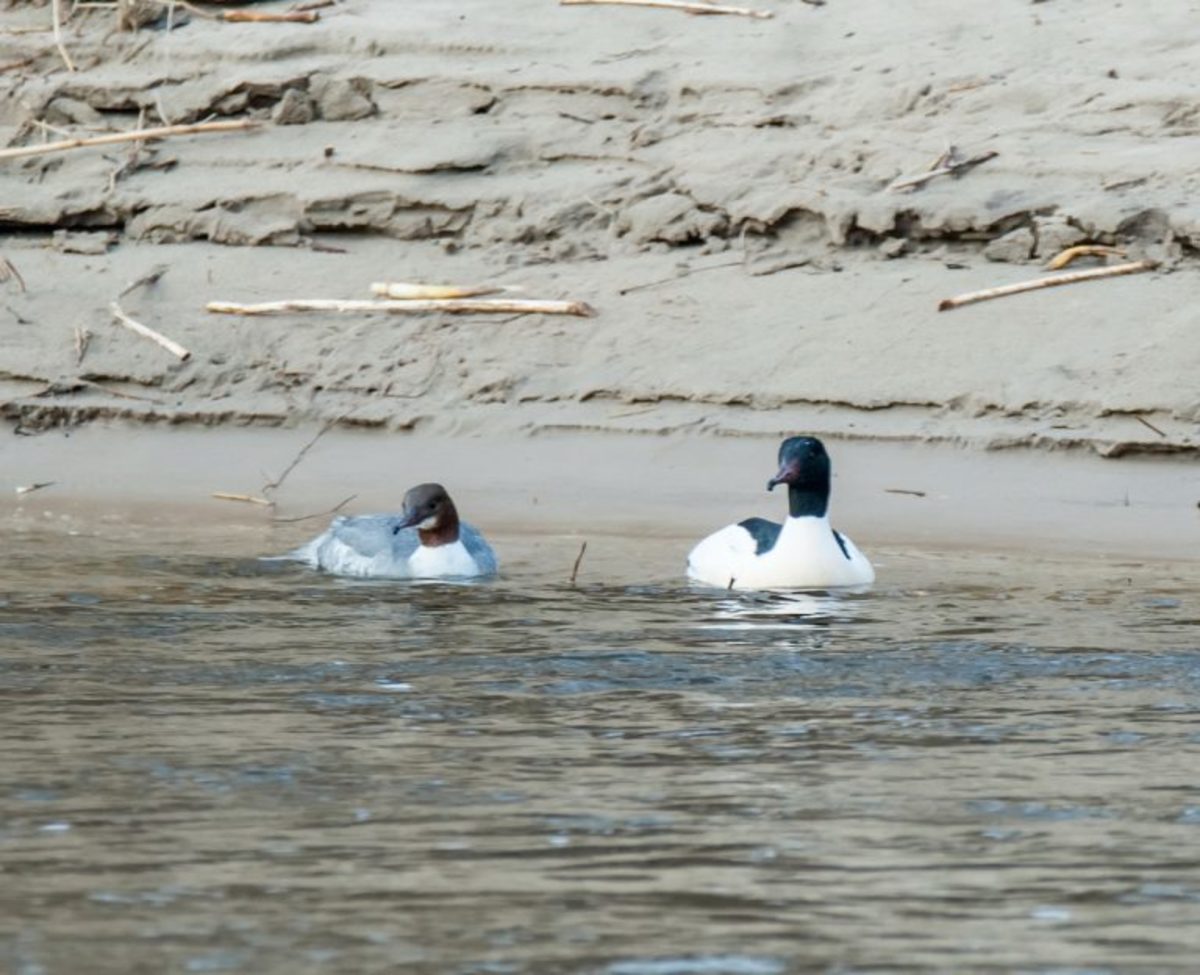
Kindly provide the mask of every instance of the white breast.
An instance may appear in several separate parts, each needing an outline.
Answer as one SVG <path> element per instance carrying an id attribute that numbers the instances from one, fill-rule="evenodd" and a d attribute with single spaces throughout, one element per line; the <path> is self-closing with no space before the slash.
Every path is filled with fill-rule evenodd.
<path id="1" fill-rule="evenodd" d="M 450 544 L 433 547 L 419 546 L 409 559 L 409 566 L 412 576 L 418 578 L 458 577 L 479 575 L 481 570 L 475 560 L 468 552 L 460 539 Z"/>
<path id="2" fill-rule="evenodd" d="M 774 546 L 759 556 L 753 537 L 739 525 L 731 525 L 702 540 L 688 556 L 688 575 L 698 581 L 724 588 L 750 589 L 763 588 L 823 588 L 869 584 L 876 578 L 871 564 L 848 538 L 841 536 L 845 552 L 836 538 L 827 517 L 807 517 L 787 518 Z"/>

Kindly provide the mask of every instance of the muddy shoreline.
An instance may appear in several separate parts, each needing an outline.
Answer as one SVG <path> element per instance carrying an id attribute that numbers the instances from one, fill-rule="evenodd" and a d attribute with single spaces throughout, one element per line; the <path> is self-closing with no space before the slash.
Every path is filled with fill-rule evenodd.
<path id="1" fill-rule="evenodd" d="M 645 538 L 648 557 L 674 566 L 690 541 L 723 524 L 755 515 L 782 518 L 782 498 L 763 489 L 774 468 L 774 445 L 761 438 L 543 432 L 538 435 L 441 436 L 332 429 L 314 440 L 321 428 L 157 429 L 128 424 L 94 426 L 3 440 L 0 449 L 0 519 L 13 531 L 112 533 L 136 539 L 144 526 L 244 530 L 246 556 L 284 550 L 321 530 L 334 506 L 347 513 L 394 510 L 407 486 L 436 478 L 448 486 L 468 519 L 504 539 L 548 538 L 568 566 L 582 540 L 591 540 L 594 560 L 606 535 Z M 1035 452 L 981 452 L 943 445 L 830 441 L 835 470 L 833 516 L 838 526 L 871 552 L 965 551 L 1002 553 L 1019 562 L 1060 558 L 1200 564 L 1200 472 L 1189 462 L 1171 458 L 1131 458 L 1116 462 L 1078 452 L 1048 458 Z M 214 491 L 268 498 L 275 507 L 215 499 Z M 46 481 L 52 486 L 19 496 L 15 488 Z"/>

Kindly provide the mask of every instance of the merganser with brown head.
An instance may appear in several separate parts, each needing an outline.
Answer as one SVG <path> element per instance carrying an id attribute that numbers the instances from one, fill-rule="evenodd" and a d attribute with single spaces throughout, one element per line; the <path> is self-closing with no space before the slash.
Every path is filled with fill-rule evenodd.
<path id="1" fill-rule="evenodd" d="M 497 560 L 492 549 L 476 529 L 459 519 L 456 507 L 444 487 L 439 484 L 428 483 L 415 486 L 406 493 L 401 514 L 378 514 L 335 518 L 326 532 L 290 553 L 287 557 L 337 575 L 386 578 L 465 578 L 493 575 L 497 570 Z"/>

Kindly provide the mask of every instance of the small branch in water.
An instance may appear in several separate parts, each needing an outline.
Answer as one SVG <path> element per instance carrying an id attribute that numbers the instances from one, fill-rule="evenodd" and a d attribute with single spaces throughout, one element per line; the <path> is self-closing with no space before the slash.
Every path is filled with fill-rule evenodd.
<path id="1" fill-rule="evenodd" d="M 731 577 L 727 587 L 727 591 L 732 591 L 735 585 L 736 581 L 734 577 Z"/>
<path id="2" fill-rule="evenodd" d="M 575 586 L 577 577 L 588 543 L 584 541 L 576 558 L 573 567 L 570 577 L 570 585 Z"/>
<path id="3" fill-rule="evenodd" d="M 885 493 L 889 493 L 914 496 L 917 497 L 926 497 L 926 492 L 917 490 L 893 488 L 884 488 Z"/>
<path id="4" fill-rule="evenodd" d="M 263 494 L 267 494 L 278 489 L 315 444 L 336 425 L 341 422 L 344 416 L 340 416 L 325 423 L 319 431 L 302 447 L 280 476 L 275 480 L 264 485 L 262 489 Z"/>
<path id="5" fill-rule="evenodd" d="M 357 494 L 352 494 L 327 511 L 320 512 L 302 516 L 286 518 L 276 518 L 272 521 L 278 524 L 291 523 L 295 523 L 336 514 L 340 510 L 357 497 Z"/>
<path id="6" fill-rule="evenodd" d="M 32 484 L 16 487 L 15 492 L 17 496 L 22 496 L 54 485 L 57 482 L 36 482 Z"/>

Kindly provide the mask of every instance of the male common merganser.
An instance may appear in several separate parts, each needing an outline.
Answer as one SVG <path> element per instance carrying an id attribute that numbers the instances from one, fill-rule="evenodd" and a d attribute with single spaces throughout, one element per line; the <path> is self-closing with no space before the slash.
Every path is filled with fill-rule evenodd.
<path id="1" fill-rule="evenodd" d="M 754 517 L 722 529 L 700 541 L 688 555 L 687 575 L 694 580 L 716 586 L 741 589 L 784 588 L 820 589 L 873 583 L 876 574 L 868 560 L 847 537 L 831 528 L 828 516 L 831 470 L 829 457 L 821 441 L 812 437 L 792 437 L 783 442 L 779 451 L 780 470 L 767 484 L 768 491 L 778 484 L 788 484 L 789 516 L 783 525 Z"/>
<path id="2" fill-rule="evenodd" d="M 389 578 L 459 578 L 491 575 L 497 571 L 497 561 L 492 549 L 476 529 L 460 521 L 454 504 L 442 485 L 429 483 L 411 488 L 405 495 L 402 514 L 378 514 L 335 518 L 326 532 L 285 556 L 334 574 L 350 576 Z"/>

